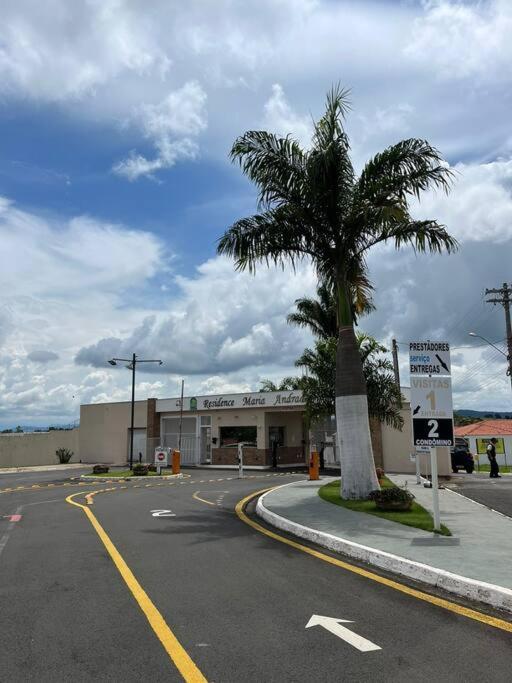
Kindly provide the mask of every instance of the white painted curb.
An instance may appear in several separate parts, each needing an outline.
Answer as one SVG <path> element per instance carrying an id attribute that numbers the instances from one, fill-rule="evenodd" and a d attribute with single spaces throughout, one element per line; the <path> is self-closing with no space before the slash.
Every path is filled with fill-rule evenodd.
<path id="1" fill-rule="evenodd" d="M 150 475 L 152 476 L 144 475 L 140 476 L 134 475 L 129 475 L 122 477 L 117 477 L 113 475 L 109 477 L 108 476 L 92 475 L 81 475 L 80 479 L 84 481 L 104 481 L 109 483 L 118 481 L 123 482 L 133 480 L 150 480 L 159 479 L 165 480 L 170 479 L 181 478 L 185 477 L 183 473 L 171 475 Z"/>
<path id="2" fill-rule="evenodd" d="M 256 513 L 269 524 L 294 535 L 312 542 L 329 549 L 375 566 L 442 589 L 471 600 L 481 602 L 494 607 L 512 612 L 512 590 L 502 587 L 468 578 L 437 568 L 356 543 L 331 534 L 310 528 L 278 515 L 265 507 L 264 500 L 266 496 L 277 491 L 275 488 L 259 497 L 256 507 Z M 291 484 L 286 484 L 276 488 L 282 488 Z"/>

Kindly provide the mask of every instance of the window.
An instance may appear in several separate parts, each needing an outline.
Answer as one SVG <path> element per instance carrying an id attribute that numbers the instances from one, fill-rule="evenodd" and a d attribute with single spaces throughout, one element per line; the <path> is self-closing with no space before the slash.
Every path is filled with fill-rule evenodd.
<path id="1" fill-rule="evenodd" d="M 237 447 L 238 443 L 242 442 L 246 445 L 256 447 L 257 443 L 257 430 L 256 426 L 234 426 L 227 427 L 220 427 L 220 447 Z"/>
<path id="2" fill-rule="evenodd" d="M 272 448 L 273 443 L 277 442 L 277 445 L 281 446 L 285 446 L 285 428 L 277 426 L 269 426 L 269 443 Z"/>

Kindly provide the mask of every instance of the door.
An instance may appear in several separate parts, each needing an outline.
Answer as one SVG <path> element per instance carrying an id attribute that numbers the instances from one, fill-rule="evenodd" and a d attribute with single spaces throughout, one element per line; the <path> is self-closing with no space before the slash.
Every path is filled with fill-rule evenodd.
<path id="1" fill-rule="evenodd" d="M 201 429 L 200 447 L 201 449 L 201 463 L 206 464 L 211 464 L 211 426 L 202 426 Z"/>
<path id="2" fill-rule="evenodd" d="M 146 462 L 146 429 L 134 429 L 133 440 L 133 460 L 135 463 L 140 461 L 142 462 Z M 128 454 L 127 458 L 129 461 L 130 451 L 130 430 L 128 430 Z"/>

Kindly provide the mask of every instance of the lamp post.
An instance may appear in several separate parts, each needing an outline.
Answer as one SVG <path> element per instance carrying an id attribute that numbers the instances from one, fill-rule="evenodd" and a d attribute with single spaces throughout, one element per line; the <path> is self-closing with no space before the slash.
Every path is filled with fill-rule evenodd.
<path id="1" fill-rule="evenodd" d="M 135 383 L 136 365 L 139 363 L 157 363 L 162 366 L 163 361 L 159 359 L 139 359 L 134 352 L 131 359 L 115 358 L 110 359 L 108 363 L 113 366 L 116 366 L 118 362 L 125 362 L 129 364 L 126 367 L 132 371 L 131 411 L 130 443 L 129 467 L 131 471 L 133 467 L 133 447 L 134 425 L 134 414 L 135 392 Z"/>
<path id="2" fill-rule="evenodd" d="M 511 386 L 512 384 L 512 358 L 506 353 L 494 344 L 487 339 L 481 335 L 477 334 L 473 332 L 468 332 L 469 336 L 482 339 L 482 340 L 495 349 L 504 356 L 507 360 L 508 367 L 507 370 L 507 374 L 511 380 Z"/>

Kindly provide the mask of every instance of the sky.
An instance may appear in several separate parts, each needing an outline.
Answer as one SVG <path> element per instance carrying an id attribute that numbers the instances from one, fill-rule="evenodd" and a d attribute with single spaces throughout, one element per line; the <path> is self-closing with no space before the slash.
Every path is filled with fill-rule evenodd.
<path id="1" fill-rule="evenodd" d="M 335 82 L 351 89 L 352 109 L 346 123 L 357 171 L 378 151 L 406 137 L 425 138 L 439 149 L 456 176 L 451 194 L 428 193 L 413 208 L 414 216 L 439 219 L 461 243 L 456 256 L 430 256 L 384 247 L 369 255 L 370 274 L 376 289 L 376 311 L 360 321 L 360 328 L 388 344 L 394 336 L 399 342 L 402 383 L 408 385 L 407 342 L 425 337 L 451 342 L 455 407 L 500 411 L 512 409 L 511 393 L 504 355 L 467 334 L 472 330 L 505 349 L 504 309 L 486 303 L 485 290 L 511 281 L 512 197 L 512 133 L 510 122 L 512 91 L 512 3 L 508 0 L 380 0 L 188 0 L 75 0 L 20 0 L 14 4 L 3 0 L 0 28 L 0 298 L 0 425 L 66 423 L 78 419 L 80 403 L 125 400 L 130 398 L 130 373 L 106 363 L 112 355 L 163 359 L 164 363 L 137 374 L 137 398 L 177 396 L 183 377 L 188 395 L 257 390 L 262 379 L 294 374 L 294 360 L 312 340 L 308 332 L 285 324 L 297 298 L 315 293 L 316 275 L 308 263 L 296 270 L 258 268 L 256 275 L 235 272 L 231 261 L 216 255 L 216 241 L 234 221 L 256 211 L 255 190 L 229 160 L 230 145 L 245 130 L 260 129 L 292 135 L 308 148 L 313 120 L 321 116 L 326 93 Z"/>

